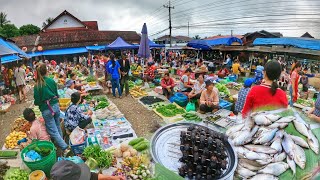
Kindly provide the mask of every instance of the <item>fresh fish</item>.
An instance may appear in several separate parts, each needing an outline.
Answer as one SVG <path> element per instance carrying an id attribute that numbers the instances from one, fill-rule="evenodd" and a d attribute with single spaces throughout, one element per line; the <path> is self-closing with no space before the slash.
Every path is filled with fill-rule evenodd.
<path id="1" fill-rule="evenodd" d="M 284 117 L 280 119 L 277 121 L 275 122 L 278 123 L 289 123 L 296 119 L 294 116 L 286 116 L 288 117 Z"/>
<path id="2" fill-rule="evenodd" d="M 249 116 L 247 116 L 249 117 L 245 120 L 243 129 L 242 130 L 244 129 L 249 130 L 250 130 L 254 127 L 255 123 L 253 119 Z"/>
<path id="3" fill-rule="evenodd" d="M 294 142 L 296 144 L 300 146 L 305 148 L 309 148 L 309 146 L 307 142 L 302 138 L 298 136 L 292 135 L 290 135 L 290 136 Z"/>
<path id="4" fill-rule="evenodd" d="M 295 127 L 295 129 L 303 135 L 307 137 L 309 136 L 308 129 L 305 124 L 296 120 L 294 120 L 293 123 Z"/>
<path id="5" fill-rule="evenodd" d="M 319 153 L 319 142 L 315 135 L 313 134 L 310 128 L 308 130 L 308 135 L 309 133 L 308 138 L 308 143 L 311 149 L 317 154 Z"/>
<path id="6" fill-rule="evenodd" d="M 261 169 L 263 167 L 255 161 L 253 161 L 246 159 L 239 159 L 239 165 L 241 165 L 243 167 L 252 171 L 257 171 Z"/>
<path id="7" fill-rule="evenodd" d="M 233 139 L 237 137 L 242 133 L 244 133 L 242 131 L 238 131 L 234 133 L 229 136 L 230 139 Z"/>
<path id="8" fill-rule="evenodd" d="M 244 147 L 252 151 L 254 151 L 260 153 L 273 154 L 277 153 L 277 150 L 272 148 L 268 146 L 258 145 L 244 145 Z"/>
<path id="9" fill-rule="evenodd" d="M 270 130 L 266 132 L 261 133 L 259 137 L 252 142 L 255 144 L 264 144 L 270 141 L 274 138 L 275 135 L 278 130 L 277 127 L 276 129 Z"/>
<path id="10" fill-rule="evenodd" d="M 237 153 L 240 158 L 245 158 L 245 155 L 248 151 L 249 153 L 249 150 L 241 146 L 234 146 L 234 149 Z"/>
<path id="11" fill-rule="evenodd" d="M 294 144 L 293 148 L 294 147 L 293 151 L 294 153 L 294 160 L 297 165 L 302 169 L 304 169 L 306 164 L 306 156 L 304 150 L 304 149 L 299 146 L 295 144 Z"/>
<path id="12" fill-rule="evenodd" d="M 272 121 L 267 118 L 266 115 L 262 114 L 257 114 L 259 115 L 254 116 L 254 122 L 258 125 L 268 125 L 272 124 Z"/>
<path id="13" fill-rule="evenodd" d="M 296 165 L 294 160 L 288 156 L 287 157 L 287 163 L 289 166 L 293 173 L 294 175 L 296 172 Z"/>
<path id="14" fill-rule="evenodd" d="M 240 124 L 233 126 L 229 128 L 226 132 L 226 135 L 229 136 L 236 132 L 240 131 L 244 126 L 244 124 Z"/>
<path id="15" fill-rule="evenodd" d="M 254 172 L 241 166 L 242 165 L 238 165 L 237 170 L 237 172 L 240 176 L 244 178 L 248 178 L 257 174 L 257 173 Z"/>
<path id="16" fill-rule="evenodd" d="M 281 162 L 285 160 L 287 156 L 285 152 L 281 152 L 283 153 L 277 154 L 275 155 L 272 161 L 273 162 Z"/>
<path id="17" fill-rule="evenodd" d="M 287 163 L 283 162 L 276 162 L 278 163 L 273 163 L 269 164 L 265 167 L 262 169 L 258 171 L 258 173 L 267 174 L 271 174 L 277 176 L 281 175 L 284 172 L 289 168 L 289 165 Z"/>
<path id="18" fill-rule="evenodd" d="M 268 128 L 272 129 L 276 128 L 283 129 L 288 126 L 288 123 L 280 123 L 276 122 L 268 126 Z"/>
<path id="19" fill-rule="evenodd" d="M 267 119 L 268 119 L 273 122 L 274 122 L 280 119 L 281 117 L 281 116 L 273 114 L 269 114 L 265 115 Z"/>
<path id="20" fill-rule="evenodd" d="M 250 151 L 249 149 L 249 151 L 245 153 L 245 157 L 250 160 L 265 160 L 270 159 L 272 158 L 268 155 L 263 153 L 257 153 L 253 151 Z"/>
<path id="21" fill-rule="evenodd" d="M 256 126 L 250 131 L 241 131 L 244 133 L 242 133 L 237 137 L 233 140 L 233 144 L 236 146 L 243 145 L 249 143 L 252 139 L 253 135 L 256 133 L 259 128 L 260 127 Z"/>
<path id="22" fill-rule="evenodd" d="M 292 159 L 294 158 L 294 154 L 293 149 L 294 143 L 290 136 L 289 135 L 285 133 L 284 136 L 284 138 L 282 142 L 282 146 L 284 150 L 287 154 L 287 156 L 288 156 Z"/>
<path id="23" fill-rule="evenodd" d="M 269 159 L 261 160 L 256 160 L 256 162 L 263 166 L 267 165 L 271 163 L 272 163 L 273 159 L 271 158 L 267 158 Z"/>
<path id="24" fill-rule="evenodd" d="M 254 176 L 249 180 L 277 180 L 280 179 L 275 176 L 268 174 L 258 174 Z"/>
<path id="25" fill-rule="evenodd" d="M 282 147 L 281 143 L 282 139 L 279 138 L 275 139 L 275 140 L 271 145 L 270 147 L 274 149 L 279 153 L 282 151 Z"/>

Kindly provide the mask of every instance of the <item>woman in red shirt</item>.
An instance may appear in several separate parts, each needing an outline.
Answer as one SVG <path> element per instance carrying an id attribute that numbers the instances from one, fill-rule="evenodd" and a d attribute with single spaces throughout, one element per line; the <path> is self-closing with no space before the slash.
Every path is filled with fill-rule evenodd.
<path id="1" fill-rule="evenodd" d="M 165 73 L 163 79 L 161 80 L 161 84 L 163 92 L 163 95 L 167 97 L 168 99 L 173 95 L 173 91 L 175 84 L 174 80 L 170 77 L 169 73 Z"/>
<path id="2" fill-rule="evenodd" d="M 290 106 L 293 106 L 293 102 L 294 103 L 297 101 L 298 97 L 298 87 L 300 79 L 300 77 L 299 73 L 301 70 L 301 64 L 300 62 L 296 62 L 295 65 L 292 70 L 290 76 L 291 81 L 290 92 L 290 98 L 291 98 L 290 102 Z"/>
<path id="3" fill-rule="evenodd" d="M 262 84 L 260 85 L 255 86 L 250 90 L 246 99 L 244 107 L 242 111 L 242 115 L 244 119 L 248 114 L 253 111 L 257 111 L 266 108 L 270 109 L 285 108 L 288 106 L 288 101 L 285 92 L 279 88 L 278 87 L 277 81 L 280 76 L 281 72 L 281 66 L 279 62 L 275 61 L 269 61 L 265 66 L 264 76 L 264 80 Z"/>

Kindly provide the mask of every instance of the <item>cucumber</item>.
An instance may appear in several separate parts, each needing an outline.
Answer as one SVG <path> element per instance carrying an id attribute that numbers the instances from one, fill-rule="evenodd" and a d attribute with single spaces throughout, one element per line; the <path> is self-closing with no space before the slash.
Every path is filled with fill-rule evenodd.
<path id="1" fill-rule="evenodd" d="M 142 141 L 141 141 L 133 146 L 134 150 L 135 149 L 142 144 L 149 141 L 144 140 Z"/>
<path id="2" fill-rule="evenodd" d="M 144 143 L 142 143 L 134 149 L 136 149 L 136 150 L 140 152 L 146 150 L 149 146 L 149 142 L 145 141 L 142 142 Z"/>
<path id="3" fill-rule="evenodd" d="M 133 146 L 143 141 L 144 139 L 145 138 L 141 137 L 139 138 L 138 138 L 131 140 L 128 144 L 131 146 Z"/>

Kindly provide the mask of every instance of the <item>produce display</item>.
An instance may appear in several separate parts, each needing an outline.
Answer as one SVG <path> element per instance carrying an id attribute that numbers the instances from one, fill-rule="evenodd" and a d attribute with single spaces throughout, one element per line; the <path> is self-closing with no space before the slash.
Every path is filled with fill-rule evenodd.
<path id="1" fill-rule="evenodd" d="M 113 151 L 113 155 L 118 158 L 124 157 L 122 158 L 136 156 L 138 152 L 137 151 L 137 150 L 124 143 L 123 143 L 119 146 L 121 147 Z"/>
<path id="2" fill-rule="evenodd" d="M 178 160 L 184 164 L 179 168 L 179 175 L 183 177 L 187 177 L 190 179 L 218 179 L 223 172 L 227 167 L 228 163 L 226 149 L 224 143 L 226 141 L 226 137 L 223 135 L 207 128 L 195 125 L 191 125 L 186 131 L 181 131 L 180 140 L 181 142 L 180 149 L 182 153 L 182 157 Z"/>
<path id="3" fill-rule="evenodd" d="M 132 81 L 130 80 L 128 81 L 129 89 L 132 89 L 135 85 L 136 84 Z"/>
<path id="4" fill-rule="evenodd" d="M 165 117 L 171 117 L 176 116 L 176 115 L 185 113 L 185 110 L 181 108 L 179 108 L 175 105 L 173 104 L 169 104 L 167 105 L 160 105 L 160 106 L 156 108 L 156 111 Z"/>
<path id="5" fill-rule="evenodd" d="M 6 137 L 5 142 L 5 146 L 7 149 L 11 149 L 16 147 L 18 145 L 18 141 L 22 139 L 27 137 L 27 136 L 25 132 L 18 132 L 14 131 L 12 132 Z"/>
<path id="6" fill-rule="evenodd" d="M 143 96 L 147 96 L 148 95 L 145 90 L 141 89 L 141 87 L 140 86 L 136 86 L 134 87 L 129 91 L 132 96 L 136 98 Z"/>
<path id="7" fill-rule="evenodd" d="M 181 116 L 184 118 L 186 119 L 184 120 L 191 121 L 198 121 L 198 122 L 203 120 L 199 117 L 199 116 L 194 113 L 186 113 Z"/>
<path id="8" fill-rule="evenodd" d="M 17 118 L 14 122 L 11 129 L 11 132 L 15 131 L 18 132 L 22 132 L 26 133 L 30 130 L 31 126 L 31 124 L 29 122 L 22 118 Z"/>
<path id="9" fill-rule="evenodd" d="M 205 119 L 208 120 L 210 122 L 215 122 L 220 119 L 223 118 L 219 115 L 212 115 L 210 116 L 209 116 Z"/>
<path id="10" fill-rule="evenodd" d="M 237 173 L 244 178 L 250 178 L 257 179 L 263 177 L 268 177 L 268 179 L 275 179 L 290 168 L 294 176 L 297 171 L 305 169 L 307 162 L 305 150 L 311 149 L 314 153 L 319 154 L 319 144 L 318 140 L 309 128 L 303 123 L 299 121 L 293 116 L 285 116 L 283 117 L 278 114 L 272 114 L 264 112 L 259 113 L 253 113 L 250 117 L 245 120 L 245 123 L 234 126 L 228 129 L 226 133 L 232 141 L 235 146 L 235 149 L 240 159 L 237 169 Z M 295 127 L 296 135 L 291 132 L 286 132 L 287 126 Z M 282 115 L 287 114 L 288 113 L 282 113 Z M 299 132 L 301 136 L 298 136 Z"/>
<path id="11" fill-rule="evenodd" d="M 91 158 L 97 161 L 97 164 L 99 168 L 109 168 L 112 164 L 113 160 L 113 156 L 111 152 L 103 150 L 100 146 L 96 145 L 91 145 L 93 146 L 88 146 L 84 149 L 83 156 L 88 159 L 89 158 Z"/>
<path id="12" fill-rule="evenodd" d="M 308 107 L 313 107 L 313 103 L 314 104 L 312 100 L 309 100 L 298 98 L 296 102 L 298 104 Z"/>
<path id="13" fill-rule="evenodd" d="M 29 174 L 27 171 L 16 168 L 13 168 L 9 169 L 6 173 L 6 174 L 4 178 L 6 180 L 28 180 Z"/>
<path id="14" fill-rule="evenodd" d="M 99 103 L 95 106 L 94 110 L 103 109 L 109 106 L 109 102 L 106 100 L 107 101 L 103 101 L 97 102 Z"/>
<path id="15" fill-rule="evenodd" d="M 41 112 L 39 108 L 39 106 L 35 106 L 33 109 L 34 112 L 37 118 L 42 116 Z"/>
<path id="16" fill-rule="evenodd" d="M 225 96 L 230 96 L 231 94 L 229 90 L 226 86 L 226 85 L 220 83 L 216 83 L 218 84 L 215 84 L 215 87 L 219 90 L 219 94 L 222 96 L 227 95 Z"/>
<path id="17" fill-rule="evenodd" d="M 102 109 L 95 110 L 95 114 L 97 119 L 103 120 L 108 119 L 110 120 L 124 117 L 124 116 L 119 110 L 115 104 L 112 103 L 111 102 L 109 106 Z"/>
<path id="18" fill-rule="evenodd" d="M 95 82 L 96 80 L 94 76 L 90 75 L 86 78 L 86 80 L 88 83 L 91 82 Z"/>
<path id="19" fill-rule="evenodd" d="M 10 167 L 8 166 L 6 162 L 0 162 L 0 180 L 3 180 L 3 178 L 7 171 Z"/>
<path id="20" fill-rule="evenodd" d="M 140 100 L 143 104 L 150 105 L 160 102 L 163 102 L 164 100 L 160 98 L 153 96 L 145 96 L 140 99 Z"/>

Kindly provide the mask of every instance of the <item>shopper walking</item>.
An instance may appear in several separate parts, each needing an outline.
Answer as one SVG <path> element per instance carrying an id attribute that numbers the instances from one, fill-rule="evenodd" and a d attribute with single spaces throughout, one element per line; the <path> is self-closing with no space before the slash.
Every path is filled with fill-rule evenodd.
<path id="1" fill-rule="evenodd" d="M 124 56 L 121 58 L 123 59 L 118 61 L 120 65 L 121 77 L 120 86 L 121 84 L 121 92 L 124 92 L 123 90 L 125 89 L 125 95 L 127 96 L 129 93 L 129 86 L 128 82 L 129 78 L 130 65 L 130 61 Z"/>
<path id="2" fill-rule="evenodd" d="M 110 59 L 107 64 L 107 71 L 110 76 L 111 76 L 112 92 L 114 97 L 116 97 L 116 94 L 115 89 L 117 88 L 118 90 L 119 98 L 122 98 L 122 92 L 120 88 L 120 75 L 121 73 L 120 68 L 120 64 L 115 59 L 115 58 L 114 54 L 111 54 L 110 57 Z"/>
<path id="3" fill-rule="evenodd" d="M 47 68 L 45 64 L 40 64 L 37 68 L 37 76 L 36 83 L 34 87 L 34 104 L 38 106 L 40 110 L 45 121 L 46 130 L 49 134 L 54 142 L 63 150 L 65 155 L 70 151 L 67 144 L 65 142 L 62 137 L 63 137 L 62 131 L 60 125 L 60 110 L 58 100 L 58 96 L 57 85 L 55 81 L 47 76 Z"/>
<path id="4" fill-rule="evenodd" d="M 26 73 L 24 69 L 23 70 L 23 65 L 22 63 L 15 69 L 14 73 L 15 81 L 16 81 L 16 85 L 18 89 L 19 94 L 20 102 L 24 100 L 26 100 L 26 90 L 25 92 L 26 80 L 25 82 Z"/>

